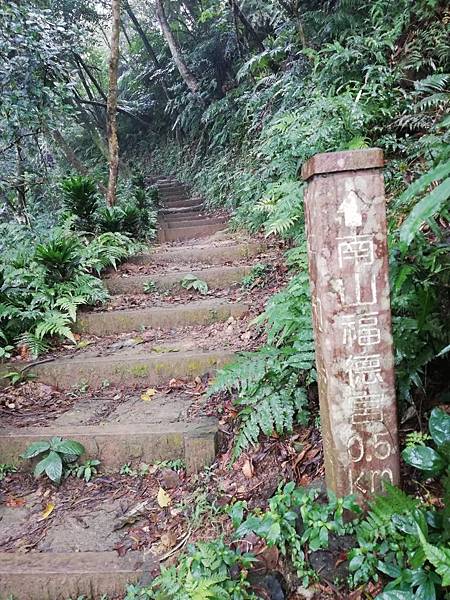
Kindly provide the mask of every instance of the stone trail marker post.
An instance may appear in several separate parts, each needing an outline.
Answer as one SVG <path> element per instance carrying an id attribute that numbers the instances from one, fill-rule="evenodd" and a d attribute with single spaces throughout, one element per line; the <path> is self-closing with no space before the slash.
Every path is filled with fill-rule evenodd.
<path id="1" fill-rule="evenodd" d="M 388 261 L 382 151 L 378 149 L 318 154 L 308 161 L 302 169 L 302 178 L 307 181 L 305 208 L 318 380 L 327 487 L 339 495 L 356 494 L 362 503 L 383 489 L 383 481 L 399 484 L 399 459 L 388 272 Z"/>

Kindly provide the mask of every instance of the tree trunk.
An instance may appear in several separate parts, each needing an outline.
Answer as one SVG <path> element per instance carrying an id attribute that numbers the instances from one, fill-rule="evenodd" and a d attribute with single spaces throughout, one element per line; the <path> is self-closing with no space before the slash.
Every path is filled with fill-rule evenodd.
<path id="1" fill-rule="evenodd" d="M 84 176 L 89 176 L 89 171 L 83 163 L 79 159 L 62 135 L 59 130 L 54 129 L 56 130 L 52 130 L 50 134 L 57 145 L 62 151 L 68 163 L 79 173 Z M 107 195 L 107 190 L 102 183 L 98 183 L 97 186 L 100 192 L 105 196 Z"/>
<path id="2" fill-rule="evenodd" d="M 247 18 L 241 9 L 236 0 L 229 0 L 232 10 L 235 15 L 235 18 L 240 20 L 248 36 L 248 38 L 253 40 L 261 52 L 265 52 L 265 47 L 260 38 Z"/>
<path id="3" fill-rule="evenodd" d="M 30 227 L 30 223 L 27 211 L 27 199 L 26 195 L 27 191 L 24 168 L 23 165 L 24 161 L 20 142 L 16 142 L 17 168 L 17 181 L 16 185 L 17 197 L 17 209 L 18 221 L 24 223 Z"/>
<path id="4" fill-rule="evenodd" d="M 294 5 L 290 6 L 285 0 L 278 0 L 278 2 L 288 15 L 293 18 L 296 22 L 296 26 L 300 41 L 303 49 L 308 48 L 308 44 L 305 33 L 300 8 L 300 0 L 295 0 Z"/>
<path id="5" fill-rule="evenodd" d="M 117 130 L 117 109 L 118 91 L 117 87 L 119 55 L 120 19 L 120 0 L 112 0 L 112 15 L 111 48 L 109 66 L 109 85 L 107 103 L 107 109 L 106 122 L 109 153 L 109 175 L 107 197 L 107 202 L 109 206 L 115 205 L 117 198 L 117 186 L 119 163 L 119 148 Z"/>
<path id="6" fill-rule="evenodd" d="M 156 0 L 156 15 L 163 35 L 168 45 L 175 64 L 182 78 L 191 92 L 196 96 L 199 97 L 199 84 L 194 76 L 189 69 L 185 61 L 180 48 L 170 28 L 164 9 L 163 0 Z"/>
<path id="7" fill-rule="evenodd" d="M 155 52 L 148 38 L 129 4 L 128 0 L 125 0 L 124 7 L 137 32 L 141 39 L 143 44 L 153 63 L 159 71 L 161 67 Z M 170 100 L 167 88 L 164 81 L 160 77 L 160 84 L 167 99 Z"/>

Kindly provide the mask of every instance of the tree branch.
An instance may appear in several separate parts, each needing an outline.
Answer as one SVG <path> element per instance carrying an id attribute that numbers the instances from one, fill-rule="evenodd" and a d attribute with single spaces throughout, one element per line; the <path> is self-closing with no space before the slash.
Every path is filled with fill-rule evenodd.
<path id="1" fill-rule="evenodd" d="M 153 124 L 149 121 L 145 120 L 124 108 L 118 106 L 116 111 L 127 116 L 135 120 L 141 124 L 147 126 Z M 107 107 L 106 103 L 98 101 L 82 99 L 81 98 L 77 100 L 82 104 L 86 104 L 96 106 L 106 109 Z"/>

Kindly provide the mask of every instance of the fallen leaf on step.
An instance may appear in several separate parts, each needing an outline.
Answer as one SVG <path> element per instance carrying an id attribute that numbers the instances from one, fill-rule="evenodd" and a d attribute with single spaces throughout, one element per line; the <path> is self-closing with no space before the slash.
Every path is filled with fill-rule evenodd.
<path id="1" fill-rule="evenodd" d="M 147 509 L 148 499 L 139 503 L 130 509 L 115 522 L 113 529 L 115 531 L 119 530 L 126 526 L 131 525 L 135 523 L 143 516 L 147 513 Z"/>
<path id="2" fill-rule="evenodd" d="M 242 471 L 245 477 L 251 479 L 254 475 L 254 468 L 252 463 L 250 459 L 247 459 L 244 464 L 242 468 Z"/>
<path id="3" fill-rule="evenodd" d="M 147 402 L 151 400 L 152 398 L 156 393 L 156 389 L 152 388 L 148 388 L 141 396 L 141 400 L 145 401 Z"/>
<path id="4" fill-rule="evenodd" d="M 5 503 L 7 507 L 14 508 L 21 507 L 25 505 L 26 503 L 25 499 L 22 498 L 8 497 Z"/>
<path id="5" fill-rule="evenodd" d="M 160 486 L 157 497 L 157 501 L 160 507 L 163 508 L 169 507 L 171 503 L 171 499 L 168 493 L 161 487 Z"/>
<path id="6" fill-rule="evenodd" d="M 55 508 L 55 504 L 51 503 L 48 503 L 46 507 L 42 513 L 42 519 L 47 519 L 54 510 Z"/>
<path id="7" fill-rule="evenodd" d="M 169 533 L 165 533 L 161 535 L 161 540 L 160 540 L 162 545 L 165 549 L 169 549 L 175 546 L 177 542 L 177 537 L 174 533 L 170 532 Z"/>
<path id="8" fill-rule="evenodd" d="M 89 340 L 80 340 L 77 344 L 77 348 L 79 349 L 83 349 L 93 344 L 93 341 Z"/>

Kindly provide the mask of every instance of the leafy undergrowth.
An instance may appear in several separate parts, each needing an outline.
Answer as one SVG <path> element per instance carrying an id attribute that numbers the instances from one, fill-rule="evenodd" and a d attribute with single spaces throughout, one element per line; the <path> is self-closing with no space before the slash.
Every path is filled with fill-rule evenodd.
<path id="1" fill-rule="evenodd" d="M 107 301 L 109 296 L 98 275 L 108 267 L 114 267 L 135 252 L 138 246 L 132 239 L 122 233 L 105 233 L 90 239 L 72 230 L 70 223 L 54 231 L 49 241 L 36 244 L 26 242 L 19 248 L 3 253 L 0 265 L 0 319 L 2 323 L 2 341 L 12 349 L 5 357 L 11 357 L 14 343 L 21 354 L 37 356 L 48 350 L 50 338 L 62 337 L 75 342 L 71 327 L 76 319 L 78 308 L 83 305 L 93 305 Z"/>
<path id="2" fill-rule="evenodd" d="M 91 178 L 78 176 L 64 179 L 59 182 L 62 190 L 64 211 L 57 214 L 56 223 L 49 231 L 41 226 L 30 227 L 6 222 L 0 226 L 2 234 L 0 268 L 0 360 L 19 354 L 22 358 L 37 357 L 49 349 L 54 341 L 62 338 L 76 343 L 72 328 L 80 307 L 103 304 L 109 299 L 109 295 L 100 278 L 100 274 L 109 268 L 116 269 L 120 263 L 140 250 L 143 246 L 137 240 L 145 236 L 152 237 L 154 233 L 154 217 L 147 191 L 141 186 L 132 186 L 129 192 L 131 198 L 123 207 L 101 208 L 95 183 Z"/>

